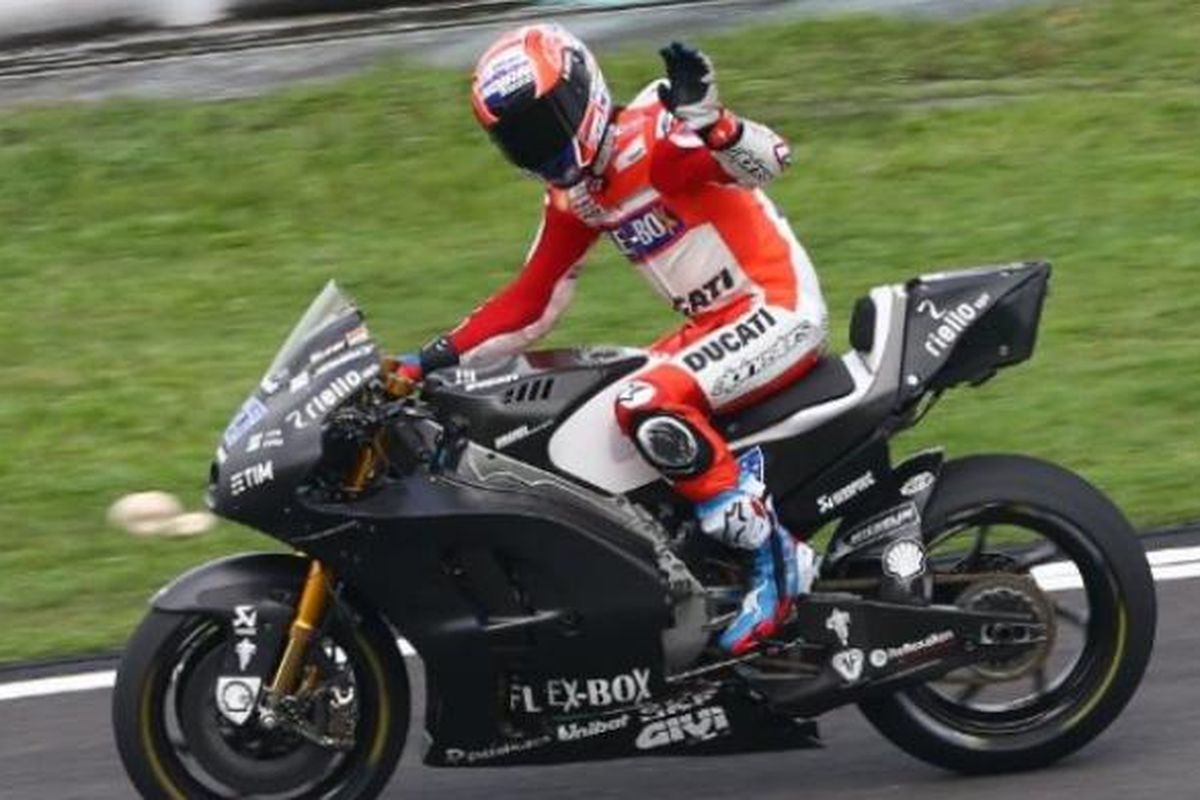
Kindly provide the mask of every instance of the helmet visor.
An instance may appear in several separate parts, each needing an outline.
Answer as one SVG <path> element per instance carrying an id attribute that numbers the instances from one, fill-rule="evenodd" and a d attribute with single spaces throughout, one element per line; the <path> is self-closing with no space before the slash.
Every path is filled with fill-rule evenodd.
<path id="1" fill-rule="evenodd" d="M 578 181 L 582 174 L 582 165 L 579 161 L 577 137 L 589 105 L 591 81 L 586 69 L 575 68 L 549 92 L 541 97 L 515 103 L 501 113 L 498 122 L 490 128 L 489 133 L 508 159 L 517 166 L 555 184 L 564 185 Z"/>

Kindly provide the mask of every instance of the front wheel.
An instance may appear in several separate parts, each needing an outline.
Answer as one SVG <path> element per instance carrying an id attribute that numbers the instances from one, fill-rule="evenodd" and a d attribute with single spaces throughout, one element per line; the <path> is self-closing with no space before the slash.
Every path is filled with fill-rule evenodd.
<path id="1" fill-rule="evenodd" d="M 157 800 L 251 797 L 363 800 L 376 797 L 386 786 L 401 755 L 407 730 L 410 697 L 405 667 L 392 631 L 372 617 L 352 622 L 341 614 L 311 648 L 303 670 L 312 686 L 336 685 L 338 700 L 311 704 L 313 716 L 327 726 L 330 713 L 340 713 L 351 744 L 335 748 L 316 742 L 281 727 L 264 728 L 256 717 L 236 727 L 216 708 L 215 687 L 230 636 L 228 622 L 201 614 L 181 614 L 152 610 L 130 640 L 119 668 L 113 703 L 114 733 L 123 765 L 142 797 Z"/>
<path id="2" fill-rule="evenodd" d="M 909 754 L 944 768 L 970 773 L 997 773 L 1041 767 L 1081 748 L 1109 726 L 1133 696 L 1147 666 L 1154 640 L 1156 606 L 1153 582 L 1145 554 L 1129 522 L 1101 492 L 1071 472 L 1044 462 L 1016 456 L 978 456 L 947 462 L 923 521 L 935 602 L 983 610 L 1014 610 L 1036 613 L 1046 624 L 1046 640 L 1017 657 L 972 665 L 924 685 L 860 705 L 865 717 L 885 736 Z"/>

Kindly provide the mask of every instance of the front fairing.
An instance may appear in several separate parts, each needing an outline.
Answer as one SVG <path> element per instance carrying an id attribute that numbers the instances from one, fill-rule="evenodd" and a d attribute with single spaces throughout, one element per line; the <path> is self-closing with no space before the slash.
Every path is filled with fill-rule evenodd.
<path id="1" fill-rule="evenodd" d="M 322 457 L 322 430 L 329 415 L 362 389 L 379 372 L 380 354 L 364 323 L 362 313 L 330 282 L 310 307 L 274 359 L 266 375 L 237 412 L 223 434 L 211 470 L 207 502 L 216 514 L 272 533 L 286 529 L 296 506 L 296 490 L 307 480 Z"/>

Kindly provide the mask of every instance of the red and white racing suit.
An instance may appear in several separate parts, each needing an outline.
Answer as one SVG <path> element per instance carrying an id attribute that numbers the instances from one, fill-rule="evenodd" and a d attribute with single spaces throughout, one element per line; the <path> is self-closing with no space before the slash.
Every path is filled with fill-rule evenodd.
<path id="1" fill-rule="evenodd" d="M 567 190 L 549 189 L 541 227 L 521 273 L 447 336 L 462 360 L 470 362 L 519 352 L 546 333 L 569 302 L 584 255 L 600 235 L 605 233 L 651 283 L 689 321 L 651 346 L 651 362 L 634 374 L 616 404 L 616 418 L 630 437 L 642 420 L 666 414 L 681 423 L 698 441 L 696 464 L 671 471 L 654 461 L 683 496 L 698 503 L 738 485 L 738 467 L 730 449 L 708 418 L 750 405 L 799 378 L 813 366 L 825 345 L 826 312 L 818 281 L 808 257 L 787 223 L 759 188 L 787 163 L 787 144 L 763 126 L 745 121 L 745 138 L 773 161 L 773 169 L 760 169 L 736 152 L 715 152 L 664 109 L 651 87 L 617 114 L 615 135 L 600 176 Z"/>

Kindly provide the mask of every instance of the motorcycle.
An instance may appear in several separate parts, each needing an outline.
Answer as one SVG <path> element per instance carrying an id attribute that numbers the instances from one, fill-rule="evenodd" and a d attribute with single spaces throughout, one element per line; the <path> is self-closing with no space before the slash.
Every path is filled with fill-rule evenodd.
<path id="1" fill-rule="evenodd" d="M 208 503 L 217 514 L 276 537 L 292 551 L 237 555 L 197 567 L 161 589 L 124 652 L 113 701 L 115 735 L 127 774 L 146 798 L 240 797 L 371 798 L 386 788 L 404 747 L 413 698 L 398 636 L 419 654 L 425 685 L 426 764 L 459 767 L 802 746 L 816 741 L 816 716 L 855 703 L 882 735 L 921 760 L 964 773 L 992 773 L 1043 766 L 1082 747 L 1112 723 L 1136 690 L 1151 652 L 1157 613 L 1148 562 L 1127 520 L 1099 490 L 1060 466 L 1016 455 L 979 455 L 947 460 L 940 449 L 894 460 L 890 440 L 919 422 L 945 389 L 979 384 L 1032 355 L 1051 269 L 1041 262 L 933 274 L 872 290 L 853 308 L 849 353 L 824 357 L 810 374 L 756 406 L 715 420 L 746 466 L 765 477 L 783 525 L 823 548 L 818 579 L 778 636 L 754 652 L 732 659 L 711 644 L 740 602 L 744 564 L 696 530 L 692 514 L 619 432 L 611 410 L 625 378 L 652 357 L 634 348 L 592 347 L 533 352 L 483 365 L 434 371 L 417 391 L 389 370 L 359 311 L 332 283 L 316 298 L 221 438 L 209 475 Z"/>

